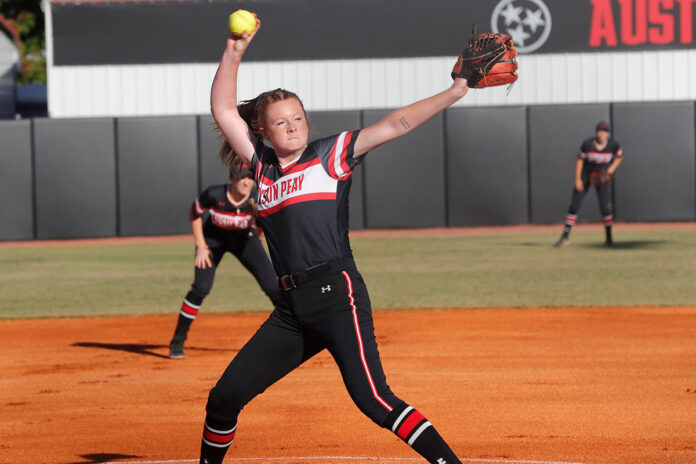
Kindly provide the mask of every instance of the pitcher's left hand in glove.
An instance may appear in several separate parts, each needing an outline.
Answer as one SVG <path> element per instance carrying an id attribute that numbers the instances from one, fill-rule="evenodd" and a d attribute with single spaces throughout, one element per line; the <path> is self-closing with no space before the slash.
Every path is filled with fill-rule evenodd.
<path id="1" fill-rule="evenodd" d="M 518 77 L 515 71 L 519 68 L 516 60 L 517 51 L 510 36 L 506 34 L 494 33 L 484 33 L 477 35 L 475 26 L 468 46 L 463 51 L 453 69 L 451 75 L 453 79 L 458 77 L 467 79 L 469 88 L 482 88 L 510 84 L 516 81 Z"/>

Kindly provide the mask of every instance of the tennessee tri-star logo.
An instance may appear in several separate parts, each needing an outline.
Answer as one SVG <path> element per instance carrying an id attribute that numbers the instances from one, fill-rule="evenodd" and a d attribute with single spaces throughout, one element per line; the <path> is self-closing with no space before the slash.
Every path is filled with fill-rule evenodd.
<path id="1" fill-rule="evenodd" d="M 496 6 L 491 17 L 491 28 L 493 32 L 510 34 L 518 51 L 522 53 L 530 53 L 540 48 L 547 40 L 550 34 L 552 22 L 549 9 L 542 0 L 501 0 Z"/>

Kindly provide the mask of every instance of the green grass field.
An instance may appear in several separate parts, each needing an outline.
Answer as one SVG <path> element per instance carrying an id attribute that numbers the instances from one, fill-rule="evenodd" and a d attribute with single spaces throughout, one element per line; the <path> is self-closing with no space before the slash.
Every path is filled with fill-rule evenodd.
<path id="1" fill-rule="evenodd" d="M 552 248 L 558 233 L 527 233 L 484 236 L 376 238 L 352 238 L 356 260 L 369 288 L 374 308 L 501 307 L 604 305 L 696 305 L 696 230 L 621 230 L 620 226 L 615 234 L 617 243 L 612 250 L 602 246 L 603 232 L 595 230 L 578 230 L 573 233 L 571 246 L 560 250 Z M 76 245 L 66 241 L 65 247 L 43 246 L 0 249 L 0 318 L 51 317 L 157 313 L 176 313 L 193 277 L 193 249 L 190 243 Z M 219 269 L 214 288 L 203 307 L 203 312 L 266 311 L 271 307 L 253 279 L 230 254 L 226 256 Z"/>

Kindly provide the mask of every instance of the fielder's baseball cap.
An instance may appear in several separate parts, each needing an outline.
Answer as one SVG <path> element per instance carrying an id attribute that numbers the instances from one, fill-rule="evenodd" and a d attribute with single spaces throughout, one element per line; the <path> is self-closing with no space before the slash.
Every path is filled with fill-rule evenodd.
<path id="1" fill-rule="evenodd" d="M 596 131 L 605 131 L 609 132 L 610 131 L 610 127 L 608 123 L 604 122 L 599 122 L 596 127 Z"/>

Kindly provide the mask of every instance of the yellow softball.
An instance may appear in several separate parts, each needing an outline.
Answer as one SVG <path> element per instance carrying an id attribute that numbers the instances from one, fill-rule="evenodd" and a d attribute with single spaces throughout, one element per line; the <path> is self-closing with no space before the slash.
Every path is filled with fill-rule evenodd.
<path id="1" fill-rule="evenodd" d="M 237 37 L 241 37 L 246 30 L 249 34 L 252 34 L 256 27 L 256 18 L 253 13 L 242 9 L 238 9 L 229 16 L 229 26 L 232 34 Z"/>

